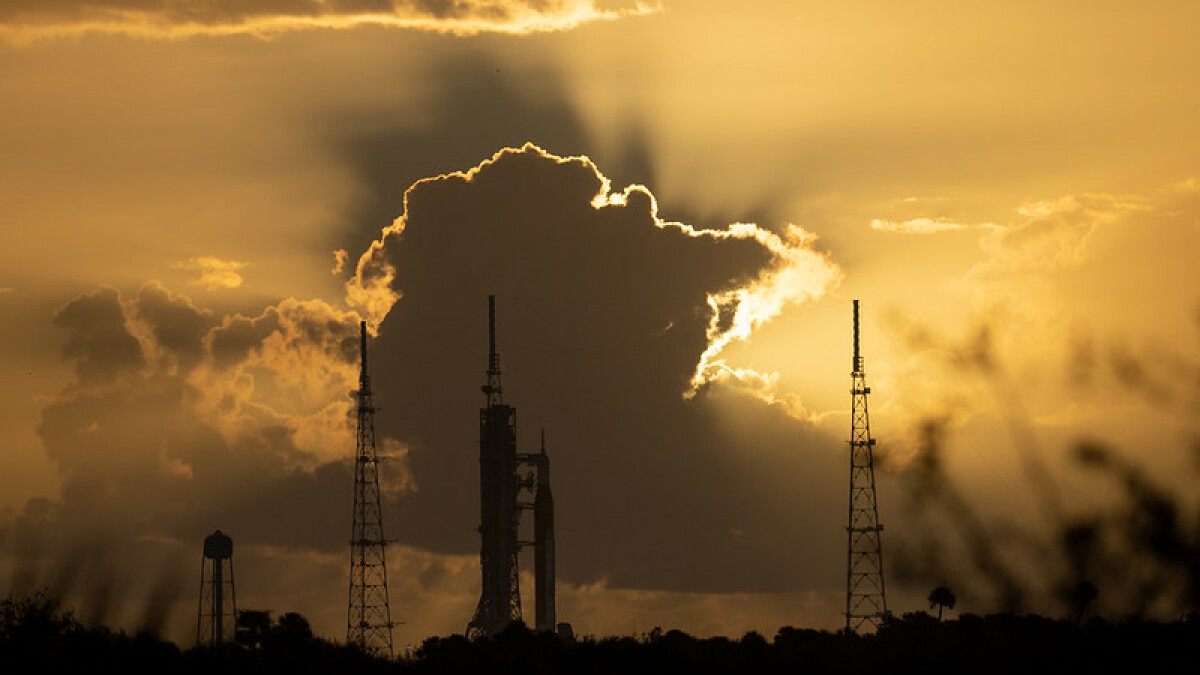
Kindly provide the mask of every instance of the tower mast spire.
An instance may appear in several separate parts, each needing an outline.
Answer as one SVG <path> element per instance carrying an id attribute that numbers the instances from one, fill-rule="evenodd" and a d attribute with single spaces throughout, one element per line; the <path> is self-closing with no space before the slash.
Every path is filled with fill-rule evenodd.
<path id="1" fill-rule="evenodd" d="M 495 295 L 489 295 L 489 313 L 488 317 L 489 335 L 489 348 L 488 369 L 486 373 L 486 383 L 482 389 L 486 396 L 486 407 L 498 406 L 503 404 L 501 373 L 496 345 L 496 326 Z"/>

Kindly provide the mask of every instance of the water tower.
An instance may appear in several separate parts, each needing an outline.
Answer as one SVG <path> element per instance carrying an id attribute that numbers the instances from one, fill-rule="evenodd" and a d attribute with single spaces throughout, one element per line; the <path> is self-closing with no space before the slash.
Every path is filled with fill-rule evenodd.
<path id="1" fill-rule="evenodd" d="M 204 539 L 203 549 L 197 631 L 197 645 L 217 646 L 233 639 L 235 634 L 237 613 L 234 586 L 234 578 L 232 561 L 233 543 L 230 537 L 218 530 Z"/>

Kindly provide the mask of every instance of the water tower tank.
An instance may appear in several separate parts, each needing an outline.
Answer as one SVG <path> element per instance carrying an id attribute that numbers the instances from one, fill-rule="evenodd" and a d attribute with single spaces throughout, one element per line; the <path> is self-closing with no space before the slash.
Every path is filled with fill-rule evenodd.
<path id="1" fill-rule="evenodd" d="M 203 546 L 203 553 L 206 558 L 215 560 L 228 559 L 232 557 L 233 547 L 233 543 L 231 538 L 217 529 L 214 533 L 205 538 Z"/>

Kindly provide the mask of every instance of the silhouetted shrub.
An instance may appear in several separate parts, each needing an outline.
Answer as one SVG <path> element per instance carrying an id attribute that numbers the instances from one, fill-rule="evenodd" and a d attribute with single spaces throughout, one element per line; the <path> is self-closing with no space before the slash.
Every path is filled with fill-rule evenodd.
<path id="1" fill-rule="evenodd" d="M 993 673 L 1160 672 L 1192 672 L 1195 645 L 1200 643 L 1200 618 L 1193 613 L 1168 623 L 1132 618 L 1113 623 L 1096 617 L 1083 622 L 1012 613 L 962 616 L 942 622 L 922 611 L 887 618 L 876 635 L 781 627 L 770 642 L 754 631 L 734 640 L 724 637 L 696 638 L 678 630 L 654 630 L 639 640 L 625 635 L 564 641 L 553 633 L 536 634 L 516 622 L 494 637 L 471 641 L 460 635 L 427 638 L 408 661 L 392 661 L 314 636 L 305 617 L 287 612 L 271 623 L 268 616 L 260 639 L 216 648 L 199 646 L 185 651 L 146 632 L 132 636 L 83 624 L 45 593 L 26 597 L 10 597 L 0 602 L 0 673 L 154 672 L 179 674 L 266 675 L 424 673 L 441 675 L 466 674 L 504 674 L 638 675 L 644 673 L 771 675 L 813 674 L 966 673 L 989 675 Z"/>

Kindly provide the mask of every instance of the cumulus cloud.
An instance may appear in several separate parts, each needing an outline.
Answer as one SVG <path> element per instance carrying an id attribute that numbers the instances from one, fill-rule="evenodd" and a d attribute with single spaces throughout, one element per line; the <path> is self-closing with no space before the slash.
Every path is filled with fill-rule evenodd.
<path id="1" fill-rule="evenodd" d="M 248 264 L 240 261 L 228 260 L 207 256 L 205 257 L 195 257 L 173 264 L 172 268 L 197 272 L 199 276 L 188 283 L 205 288 L 207 290 L 232 289 L 240 287 L 244 281 L 239 271 Z"/>
<path id="2" fill-rule="evenodd" d="M 354 278 L 347 284 L 347 302 L 379 329 L 379 348 L 372 375 L 378 401 L 392 411 L 379 419 L 385 433 L 404 442 L 418 489 L 404 497 L 395 535 L 414 546 L 446 554 L 477 552 L 478 505 L 467 490 L 477 482 L 476 416 L 486 359 L 486 297 L 497 294 L 506 401 L 518 407 L 520 443 L 530 448 L 540 427 L 546 426 L 562 510 L 560 569 L 566 582 L 589 583 L 604 577 L 615 587 L 697 592 L 760 592 L 808 588 L 835 571 L 790 542 L 825 541 L 833 560 L 842 543 L 836 518 L 795 519 L 794 512 L 840 514 L 837 443 L 790 417 L 784 406 L 766 406 L 746 396 L 716 396 L 727 391 L 762 393 L 777 385 L 777 378 L 730 359 L 727 346 L 744 339 L 778 314 L 829 292 L 840 278 L 840 269 L 816 249 L 814 237 L 795 226 L 778 232 L 746 222 L 705 229 L 662 218 L 653 194 L 641 185 L 616 189 L 587 157 L 562 157 L 528 144 L 503 150 L 471 169 L 417 181 L 404 195 L 401 216 L 359 257 Z M 748 402 L 737 418 L 757 420 L 750 437 L 733 433 L 715 409 L 735 404 L 729 398 Z M 732 481 L 761 487 L 756 496 L 729 504 L 711 500 Z M 778 464 L 766 471 L 767 454 Z"/>
<path id="3" fill-rule="evenodd" d="M 657 9 L 644 2 L 603 3 L 590 0 L 465 0 L 454 2 L 435 0 L 223 0 L 199 2 L 188 0 L 120 0 L 113 2 L 82 0 L 48 3 L 30 3 L 8 0 L 0 3 L 0 33 L 17 42 L 55 36 L 100 33 L 122 34 L 139 37 L 174 39 L 201 36 L 244 34 L 267 36 L 303 29 L 342 29 L 367 26 L 409 29 L 461 35 L 484 33 L 522 34 L 567 30 L 592 22 L 650 13 Z"/>
<path id="4" fill-rule="evenodd" d="M 730 344 L 747 340 L 755 329 L 774 318 L 790 306 L 819 298 L 835 288 L 842 279 L 842 271 L 831 259 L 813 248 L 815 236 L 794 225 L 788 226 L 785 236 L 781 237 L 756 226 L 738 223 L 726 230 L 733 237 L 751 237 L 773 253 L 775 264 L 761 272 L 753 282 L 720 292 L 707 294 L 707 303 L 712 313 L 706 334 L 709 342 L 698 363 L 687 395 L 692 396 L 708 382 L 730 377 L 744 386 L 756 386 L 759 398 L 773 403 L 778 395 L 775 374 L 758 372 L 748 368 L 732 368 L 721 355 Z M 722 315 L 728 312 L 733 313 L 729 318 Z M 792 403 L 792 410 L 801 410 Z"/>
<path id="5" fill-rule="evenodd" d="M 72 299 L 57 312 L 53 321 L 67 332 L 63 355 L 75 365 L 75 377 L 43 409 L 37 433 L 62 482 L 58 500 L 31 500 L 16 520 L 0 526 L 0 537 L 17 545 L 0 563 L 11 571 L 14 585 L 48 586 L 83 607 L 112 604 L 89 598 L 88 590 L 106 588 L 128 605 L 131 597 L 155 593 L 143 583 L 161 563 L 165 574 L 180 575 L 176 560 L 216 527 L 233 533 L 240 542 L 340 553 L 349 516 L 350 454 L 354 445 L 350 414 L 356 377 L 358 316 L 322 302 L 285 299 L 254 317 L 219 316 L 152 280 L 130 295 L 105 286 Z M 412 488 L 401 448 L 396 448 L 387 473 L 389 500 Z M 123 620 L 97 608 L 96 619 Z"/>
<path id="6" fill-rule="evenodd" d="M 140 344 L 128 331 L 125 324 L 125 315 L 118 291 L 110 287 L 104 287 L 73 299 L 57 311 L 53 323 L 69 332 L 63 352 L 67 358 L 74 360 L 77 383 L 82 386 L 110 382 L 123 373 L 134 373 L 145 364 Z"/>
<path id="7" fill-rule="evenodd" d="M 126 469 L 198 479 L 197 466 L 234 474 L 233 467 L 217 467 L 231 458 L 218 448 L 246 450 L 235 464 L 262 460 L 273 465 L 270 474 L 312 470 L 344 456 L 343 448 L 354 445 L 349 425 L 350 391 L 356 379 L 356 316 L 316 301 L 286 300 L 250 319 L 237 315 L 217 320 L 209 310 L 197 308 L 187 296 L 176 295 L 157 282 L 149 282 L 130 300 L 114 289 L 103 288 L 72 300 L 57 313 L 55 322 L 71 332 L 63 353 L 76 363 L 77 381 L 63 390 L 43 414 L 40 433 L 61 474 L 75 476 L 85 483 L 103 474 Z M 73 460 L 84 457 L 109 467 L 104 471 L 77 471 Z M 95 451 L 80 450 L 80 443 L 96 443 Z M 142 455 L 149 460 L 144 466 L 135 460 Z"/>
<path id="8" fill-rule="evenodd" d="M 349 253 L 344 249 L 338 249 L 333 251 L 334 261 L 334 265 L 330 273 L 336 276 L 341 274 L 343 271 L 349 258 Z"/>
<path id="9" fill-rule="evenodd" d="M 204 357 L 203 336 L 213 322 L 212 312 L 196 307 L 188 297 L 174 295 L 159 282 L 153 280 L 142 287 L 132 305 L 132 315 L 136 320 L 130 324 L 144 326 L 149 334 L 141 342 L 144 348 L 151 348 L 163 358 L 173 359 L 180 368 L 189 369 Z"/>
<path id="10" fill-rule="evenodd" d="M 1116 222 L 1124 215 L 1131 212 L 1146 211 L 1149 207 L 1136 200 L 1106 194 L 1086 193 L 1078 195 L 1069 195 L 1058 199 L 1027 202 L 1016 209 L 1018 218 L 1007 226 L 993 229 L 982 241 L 983 249 L 993 257 L 985 266 L 990 267 L 998 265 L 1011 269 L 1048 269 L 1079 264 L 1084 260 L 1089 240 L 1097 229 Z"/>
<path id="11" fill-rule="evenodd" d="M 473 168 L 420 181 L 412 186 L 404 197 L 404 213 L 359 260 L 356 276 L 347 285 L 347 302 L 377 322 L 403 294 L 395 285 L 395 270 L 383 251 L 387 237 L 402 237 L 409 208 L 409 194 L 433 181 L 461 180 L 470 184 L 481 171 L 509 156 L 525 155 L 561 165 L 574 164 L 594 177 L 596 191 L 588 202 L 594 210 L 629 207 L 631 201 L 647 203 L 650 223 L 658 229 L 677 232 L 687 237 L 716 241 L 738 240 L 756 243 L 771 261 L 757 272 L 755 278 L 705 295 L 710 317 L 706 335 L 709 344 L 700 357 L 685 395 L 692 396 L 706 383 L 719 377 L 739 377 L 738 371 L 729 367 L 719 355 L 732 342 L 745 340 L 758 327 L 775 317 L 787 307 L 823 296 L 840 282 L 843 273 L 829 257 L 814 248 L 816 236 L 795 225 L 788 225 L 782 236 L 752 223 L 734 223 L 723 229 L 697 228 L 684 223 L 664 220 L 659 216 L 657 199 L 642 185 L 631 185 L 618 192 L 613 192 L 611 183 L 588 157 L 558 157 L 528 142 L 523 148 L 505 148 Z"/>
<path id="12" fill-rule="evenodd" d="M 780 234 L 752 223 L 733 223 L 722 229 L 699 228 L 680 222 L 661 219 L 657 200 L 648 188 L 635 184 L 614 192 L 611 182 L 588 157 L 559 157 L 529 143 L 521 148 L 505 148 L 473 168 L 418 181 L 404 194 L 404 213 L 409 214 L 409 195 L 439 181 L 473 181 L 480 172 L 508 156 L 520 154 L 541 158 L 558 165 L 575 165 L 595 178 L 594 192 L 588 202 L 594 210 L 623 209 L 633 202 L 647 205 L 649 222 L 658 229 L 701 240 L 753 242 L 765 258 L 764 265 L 753 273 L 755 278 L 704 294 L 710 317 L 706 331 L 707 346 L 700 354 L 683 396 L 690 398 L 709 382 L 720 380 L 736 382 L 738 387 L 769 403 L 781 402 L 801 420 L 810 416 L 796 397 L 778 392 L 776 374 L 730 365 L 721 355 L 731 344 L 745 341 L 755 329 L 790 307 L 821 297 L 838 286 L 844 274 L 828 256 L 815 248 L 816 235 L 790 223 Z M 395 283 L 395 270 L 383 250 L 388 237 L 401 237 L 406 225 L 406 215 L 402 215 L 359 260 L 355 275 L 347 285 L 347 302 L 376 324 L 404 294 L 400 284 Z"/>

